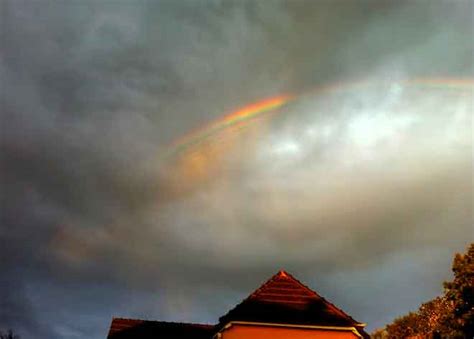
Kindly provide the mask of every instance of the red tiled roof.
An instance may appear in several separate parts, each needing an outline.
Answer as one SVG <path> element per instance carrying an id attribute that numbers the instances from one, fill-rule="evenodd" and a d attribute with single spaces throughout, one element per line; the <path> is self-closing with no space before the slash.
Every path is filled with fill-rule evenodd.
<path id="1" fill-rule="evenodd" d="M 340 309 L 300 282 L 288 273 L 284 271 L 280 271 L 233 309 L 219 319 L 219 326 L 223 326 L 231 321 L 239 321 L 307 325 L 338 326 L 362 328 L 363 324 L 362 325 Z"/>
<path id="2" fill-rule="evenodd" d="M 273 323 L 293 325 L 312 325 L 338 327 L 354 327 L 365 338 L 369 338 L 368 334 L 363 330 L 364 324 L 359 323 L 340 309 L 300 282 L 288 273 L 284 271 L 280 271 L 229 312 L 220 318 L 218 325 L 210 325 L 151 321 L 117 318 L 113 318 L 109 333 L 108 339 L 138 339 L 159 338 L 166 339 L 170 338 L 209 339 L 231 321 L 257 322 L 264 323 Z"/>
<path id="3" fill-rule="evenodd" d="M 113 318 L 107 339 L 149 339 L 153 338 L 170 339 L 182 338 L 195 339 L 207 339 L 211 338 L 215 325 L 170 322 L 152 321 L 118 318 Z"/>

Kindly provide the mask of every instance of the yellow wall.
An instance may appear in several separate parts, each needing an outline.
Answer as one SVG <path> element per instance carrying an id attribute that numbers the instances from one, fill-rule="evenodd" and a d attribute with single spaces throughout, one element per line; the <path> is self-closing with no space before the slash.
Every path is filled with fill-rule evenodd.
<path id="1" fill-rule="evenodd" d="M 313 329 L 305 328 L 295 328 L 266 326 L 233 324 L 232 326 L 222 331 L 222 339 L 303 339 L 354 339 L 359 338 L 358 336 L 349 330 L 340 331 L 338 330 Z"/>

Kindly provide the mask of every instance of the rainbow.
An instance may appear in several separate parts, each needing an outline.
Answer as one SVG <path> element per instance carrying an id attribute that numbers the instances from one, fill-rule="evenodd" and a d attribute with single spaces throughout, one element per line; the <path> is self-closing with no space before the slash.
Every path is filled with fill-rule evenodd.
<path id="1" fill-rule="evenodd" d="M 415 79 L 410 79 L 403 82 L 409 85 L 414 85 L 419 86 L 440 88 L 453 90 L 468 91 L 474 95 L 474 78 L 413 78 Z"/>
<path id="2" fill-rule="evenodd" d="M 288 95 L 279 95 L 281 96 L 272 97 L 246 106 L 230 113 L 221 118 L 216 120 L 205 126 L 192 131 L 184 136 L 173 142 L 171 146 L 172 154 L 178 154 L 192 146 L 197 146 L 213 135 L 245 121 L 248 121 L 256 118 L 266 112 L 272 111 L 283 106 L 293 98 Z"/>
<path id="3" fill-rule="evenodd" d="M 304 92 L 298 95 L 294 95 L 284 94 L 262 100 L 245 106 L 225 115 L 224 116 L 190 132 L 170 144 L 168 155 L 173 155 L 180 154 L 188 149 L 197 147 L 204 142 L 210 139 L 211 137 L 239 124 L 250 122 L 265 113 L 273 112 L 291 102 L 308 96 L 319 95 L 342 92 L 351 92 L 375 84 L 373 81 L 353 81 L 332 84 L 318 87 Z M 422 87 L 439 88 L 460 91 L 465 91 L 474 94 L 474 78 L 442 78 L 413 78 L 394 82 L 407 87 Z"/>

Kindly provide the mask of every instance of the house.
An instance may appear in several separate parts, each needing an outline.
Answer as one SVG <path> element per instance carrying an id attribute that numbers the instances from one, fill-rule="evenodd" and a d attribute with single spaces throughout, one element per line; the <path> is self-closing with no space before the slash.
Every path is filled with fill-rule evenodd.
<path id="1" fill-rule="evenodd" d="M 169 339 L 174 338 L 201 339 L 231 339 L 244 338 L 273 339 L 292 338 L 296 339 L 309 338 L 347 339 L 364 338 L 370 338 L 363 328 L 365 324 L 359 322 L 284 271 L 280 271 L 234 308 L 220 318 L 218 323 L 213 325 L 138 320 L 131 319 L 113 318 L 107 339 L 141 339 L 158 338 Z"/>

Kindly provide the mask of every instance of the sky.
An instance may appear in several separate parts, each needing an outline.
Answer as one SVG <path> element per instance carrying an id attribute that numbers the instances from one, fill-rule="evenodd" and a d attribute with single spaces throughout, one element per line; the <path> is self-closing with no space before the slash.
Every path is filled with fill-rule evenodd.
<path id="1" fill-rule="evenodd" d="M 373 330 L 442 293 L 442 281 L 451 279 L 450 265 L 455 252 L 462 252 L 473 240 L 472 120 L 474 85 L 474 5 L 473 1 L 308 1 L 210 1 L 40 1 L 5 0 L 0 3 L 1 165 L 0 278 L 0 329 L 12 329 L 24 338 L 105 338 L 112 316 L 157 320 L 213 323 L 281 268 L 286 270 Z M 224 117 L 268 98 L 281 98 L 281 105 L 232 120 Z"/>

